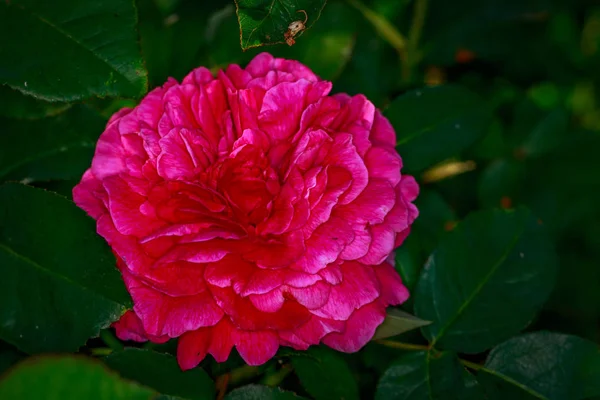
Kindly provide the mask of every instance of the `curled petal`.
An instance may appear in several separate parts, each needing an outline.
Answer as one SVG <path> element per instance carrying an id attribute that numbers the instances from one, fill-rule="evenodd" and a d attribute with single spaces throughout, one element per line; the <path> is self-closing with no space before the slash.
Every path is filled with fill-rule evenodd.
<path id="1" fill-rule="evenodd" d="M 234 342 L 239 353 L 246 363 L 250 365 L 259 365 L 263 364 L 272 358 L 275 354 L 279 346 L 279 341 L 277 336 L 274 332 L 268 331 L 250 331 L 238 330 L 234 337 Z"/>
<path id="2" fill-rule="evenodd" d="M 358 351 L 371 340 L 374 335 L 376 328 L 385 320 L 385 308 L 376 302 L 373 302 L 358 309 L 350 316 L 346 323 L 344 332 L 334 332 L 330 333 L 323 338 L 322 342 L 336 350 L 349 353 Z"/>
<path id="3" fill-rule="evenodd" d="M 146 285 L 128 273 L 123 271 L 125 283 L 134 301 L 134 310 L 142 322 L 145 331 L 154 336 L 162 336 L 177 337 L 188 331 L 196 330 L 201 327 L 213 326 L 223 317 L 223 310 L 217 306 L 209 291 L 204 291 L 196 295 L 190 296 L 172 297 L 162 293 Z"/>
<path id="4" fill-rule="evenodd" d="M 112 324 L 116 331 L 117 337 L 122 340 L 129 340 L 139 342 L 144 342 L 149 340 L 155 343 L 163 343 L 171 339 L 167 336 L 157 336 L 149 335 L 144 329 L 141 321 L 133 311 L 128 310 L 118 321 Z"/>
<path id="5" fill-rule="evenodd" d="M 98 219 L 107 212 L 107 199 L 106 192 L 104 192 L 101 181 L 96 178 L 89 168 L 84 174 L 80 183 L 73 188 L 73 197 L 78 207 L 82 208 L 84 210 L 94 219 Z"/>
<path id="6" fill-rule="evenodd" d="M 404 286 L 400 277 L 392 265 L 387 262 L 385 262 L 380 265 L 374 267 L 375 273 L 380 284 L 381 290 L 380 302 L 385 306 L 402 304 L 408 299 L 409 295 L 408 289 Z"/>
<path id="7" fill-rule="evenodd" d="M 337 320 L 347 320 L 354 311 L 363 306 L 376 300 L 380 294 L 380 284 L 371 268 L 356 262 L 345 262 L 341 267 L 343 277 L 340 284 L 332 287 L 327 303 L 322 307 L 315 310 L 310 310 L 312 314 L 325 318 Z"/>

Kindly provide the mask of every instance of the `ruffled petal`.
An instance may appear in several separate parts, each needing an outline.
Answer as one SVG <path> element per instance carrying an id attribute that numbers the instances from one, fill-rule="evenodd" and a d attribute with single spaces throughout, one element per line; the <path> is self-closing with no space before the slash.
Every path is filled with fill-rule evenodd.
<path id="1" fill-rule="evenodd" d="M 354 312 L 349 318 L 346 323 L 344 332 L 334 332 L 330 333 L 323 338 L 323 343 L 339 351 L 350 353 L 358 351 L 370 341 L 374 335 L 376 328 L 385 320 L 385 308 L 380 305 L 376 302 L 364 306 Z"/>
<path id="2" fill-rule="evenodd" d="M 139 342 L 145 342 L 149 340 L 155 343 L 164 343 L 170 339 L 168 336 L 157 336 L 149 335 L 144 329 L 141 321 L 133 311 L 129 310 L 117 321 L 111 325 L 115 328 L 117 337 L 122 340 L 129 340 Z"/>

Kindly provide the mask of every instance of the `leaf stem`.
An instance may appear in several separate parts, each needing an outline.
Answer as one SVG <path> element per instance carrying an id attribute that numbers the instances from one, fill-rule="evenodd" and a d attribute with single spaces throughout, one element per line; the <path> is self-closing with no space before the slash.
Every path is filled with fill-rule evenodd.
<path id="1" fill-rule="evenodd" d="M 292 366 L 288 364 L 284 364 L 279 370 L 274 373 L 270 375 L 265 376 L 262 382 L 263 385 L 274 387 L 278 386 L 293 370 Z"/>
<path id="2" fill-rule="evenodd" d="M 399 342 L 388 340 L 377 340 L 374 342 L 391 348 L 405 350 L 418 351 L 425 350 L 427 351 L 431 349 L 428 346 L 408 343 Z"/>
<path id="3" fill-rule="evenodd" d="M 230 378 L 230 374 L 228 372 L 227 374 L 221 375 L 216 378 L 215 382 L 215 386 L 217 393 L 216 400 L 223 400 L 227 391 L 228 386 Z"/>
<path id="4" fill-rule="evenodd" d="M 113 349 L 109 348 L 93 348 L 91 349 L 90 350 L 92 355 L 95 356 L 107 356 L 113 353 Z"/>
<path id="5" fill-rule="evenodd" d="M 375 12 L 369 8 L 359 0 L 346 0 L 349 4 L 363 14 L 363 15 L 372 25 L 380 36 L 392 46 L 396 50 L 400 57 L 402 64 L 406 63 L 407 55 L 406 53 L 407 49 L 407 41 L 403 34 L 397 30 L 395 26 L 391 23 L 383 16 Z"/>
<path id="6" fill-rule="evenodd" d="M 116 338 L 110 329 L 104 329 L 100 331 L 100 337 L 108 347 L 114 351 L 122 351 L 124 348 L 123 344 Z"/>
<path id="7" fill-rule="evenodd" d="M 427 12 L 428 6 L 428 0 L 416 0 L 415 8 L 411 25 L 408 38 L 408 47 L 410 51 L 415 51 L 417 47 L 420 40 Z"/>
<path id="8" fill-rule="evenodd" d="M 466 360 L 462 359 L 460 359 L 460 362 L 466 367 L 475 370 L 480 370 L 484 368 L 482 365 Z"/>
<path id="9" fill-rule="evenodd" d="M 402 78 L 405 83 L 410 82 L 413 68 L 420 60 L 420 55 L 418 55 L 418 46 L 422 33 L 428 6 L 428 0 L 416 0 L 413 13 L 413 16 L 407 42 L 406 56 L 402 65 Z"/>
<path id="10" fill-rule="evenodd" d="M 244 365 L 229 372 L 230 377 L 229 382 L 230 385 L 234 385 L 238 384 L 242 381 L 247 380 L 260 374 L 261 372 L 260 368 L 255 366 Z"/>

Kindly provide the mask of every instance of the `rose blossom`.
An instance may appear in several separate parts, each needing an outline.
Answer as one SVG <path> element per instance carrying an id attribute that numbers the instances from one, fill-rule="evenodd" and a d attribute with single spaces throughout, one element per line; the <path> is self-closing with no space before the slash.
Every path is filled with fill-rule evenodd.
<path id="1" fill-rule="evenodd" d="M 194 69 L 180 84 L 173 79 L 148 94 L 137 107 L 123 109 L 112 116 L 98 142 L 91 166 L 73 192 L 75 202 L 97 221 L 97 230 L 111 246 L 135 306 L 115 326 L 120 339 L 159 342 L 178 337 L 178 361 L 183 369 L 193 368 L 209 353 L 219 362 L 225 361 L 234 345 L 248 364 L 259 365 L 273 357 L 280 345 L 303 349 L 321 342 L 339 351 L 354 352 L 366 344 L 384 319 L 386 306 L 403 303 L 409 296 L 393 266 L 392 250 L 404 240 L 418 212 L 412 203 L 419 190 L 414 178 L 400 175 L 402 162 L 395 150 L 395 132 L 389 123 L 364 96 L 330 95 L 331 83 L 319 79 L 303 64 L 262 53 L 244 69 L 234 64 L 214 76 L 205 68 Z"/>

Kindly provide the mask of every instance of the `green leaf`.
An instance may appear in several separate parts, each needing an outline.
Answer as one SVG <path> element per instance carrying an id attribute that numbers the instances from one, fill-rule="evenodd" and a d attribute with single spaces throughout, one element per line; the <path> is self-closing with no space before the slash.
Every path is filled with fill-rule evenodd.
<path id="1" fill-rule="evenodd" d="M 480 400 L 485 398 L 484 393 L 483 387 L 475 377 L 469 372 L 465 369 L 463 369 L 463 374 L 462 378 L 464 383 L 464 388 L 462 392 L 462 396 L 461 400 Z"/>
<path id="2" fill-rule="evenodd" d="M 13 0 L 0 3 L 0 37 L 18 37 L 20 40 L 4 40 L 0 46 L 0 83 L 4 83 L 27 94 L 50 101 L 70 101 L 96 96 L 118 96 L 139 97 L 147 91 L 147 76 L 139 52 L 136 30 L 136 11 L 132 1 L 110 0 L 99 2 L 82 2 L 75 0 L 63 0 L 50 2 L 31 0 Z"/>
<path id="3" fill-rule="evenodd" d="M 131 302 L 115 264 L 115 259 L 107 245 L 95 232 L 95 223 L 85 213 L 64 197 L 39 189 L 12 183 L 0 186 L 0 271 L 2 278 L 0 282 L 0 337 L 26 353 L 70 351 L 76 351 L 89 337 L 97 336 L 100 330 L 119 318 Z"/>
<path id="4" fill-rule="evenodd" d="M 51 103 L 39 100 L 24 94 L 7 86 L 0 86 L 0 103 L 3 107 L 0 107 L 0 117 L 24 119 L 33 119 L 51 116 L 58 114 L 68 109 L 70 105 L 66 103 L 56 102 Z"/>
<path id="5" fill-rule="evenodd" d="M 39 188 L 53 192 L 58 194 L 72 201 L 72 191 L 75 186 L 80 182 L 80 178 L 73 180 L 61 180 L 39 181 L 30 185 L 34 187 Z"/>
<path id="6" fill-rule="evenodd" d="M 413 172 L 422 170 L 459 153 L 474 143 L 485 131 L 490 120 L 490 114 L 484 102 L 478 96 L 464 88 L 452 85 L 429 87 L 409 92 L 395 99 L 385 111 L 385 115 L 395 128 L 397 137 L 397 148 L 403 159 L 406 170 Z"/>
<path id="7" fill-rule="evenodd" d="M 378 377 L 382 375 L 392 363 L 396 361 L 400 356 L 406 354 L 407 350 L 392 347 L 388 347 L 377 343 L 378 342 L 369 342 L 365 347 L 361 349 L 359 353 L 362 362 L 365 367 L 374 371 Z"/>
<path id="8" fill-rule="evenodd" d="M 266 45 L 285 43 L 285 34 L 290 23 L 297 21 L 303 22 L 306 16 L 299 10 L 303 10 L 307 13 L 306 29 L 310 28 L 319 18 L 322 10 L 326 4 L 326 0 L 297 0 L 291 1 L 269 0 L 235 0 L 237 9 L 238 20 L 240 28 L 240 43 L 243 50 Z"/>
<path id="9" fill-rule="evenodd" d="M 503 199 L 509 199 L 512 204 L 524 185 L 526 177 L 525 173 L 526 167 L 523 163 L 513 159 L 498 159 L 489 164 L 483 171 L 479 177 L 478 192 L 479 201 L 483 207 L 498 207 L 502 205 Z"/>
<path id="10" fill-rule="evenodd" d="M 398 309 L 392 308 L 387 309 L 387 316 L 383 323 L 378 327 L 372 340 L 382 339 L 398 335 L 405 332 L 430 324 L 432 322 L 422 320 L 410 314 Z"/>
<path id="11" fill-rule="evenodd" d="M 87 107 L 78 105 L 55 117 L 26 121 L 0 118 L 0 124 L 5 129 L 0 137 L 0 180 L 23 180 L 27 182 L 54 179 L 80 179 L 86 169 L 90 166 L 96 142 L 103 130 L 106 122 L 99 114 Z"/>
<path id="12" fill-rule="evenodd" d="M 576 400 L 600 395 L 600 351 L 595 343 L 575 336 L 548 332 L 535 332 L 512 338 L 497 346 L 490 352 L 483 369 L 479 372 L 478 377 L 490 399 L 547 399 L 552 400 L 569 399 Z"/>
<path id="13" fill-rule="evenodd" d="M 395 252 L 395 269 L 400 275 L 404 284 L 411 293 L 418 280 L 419 273 L 424 263 L 424 258 L 419 240 L 419 238 L 415 235 L 409 235 L 400 247 Z M 408 301 L 412 301 L 412 295 Z"/>
<path id="14" fill-rule="evenodd" d="M 494 118 L 491 122 L 486 134 L 473 146 L 472 153 L 478 158 L 486 160 L 493 160 L 505 156 L 507 151 L 505 144 L 505 131 L 502 124 L 498 118 Z M 488 103 L 492 103 L 492 100 L 488 100 Z"/>
<path id="15" fill-rule="evenodd" d="M 400 67 L 397 57 L 388 58 L 389 47 L 383 39 L 377 36 L 375 31 L 369 26 L 364 27 L 358 20 L 356 23 L 358 32 L 350 59 L 346 66 L 336 79 L 334 85 L 334 92 L 359 93 L 363 94 L 378 107 L 383 107 L 389 103 L 389 94 L 398 84 L 398 71 Z M 359 13 L 358 17 L 362 17 Z"/>
<path id="16" fill-rule="evenodd" d="M 113 353 L 104 359 L 105 363 L 112 369 L 118 371 L 122 377 L 152 388 L 163 394 L 192 399 L 212 399 L 215 395 L 214 383 L 206 373 L 200 367 L 187 371 L 182 371 L 174 357 L 169 355 L 148 350 L 132 348 L 119 352 Z"/>
<path id="17" fill-rule="evenodd" d="M 278 388 L 274 388 L 255 384 L 244 386 L 234 390 L 225 397 L 225 400 L 295 400 L 306 399 L 303 397 L 299 396 L 292 392 L 282 390 Z"/>
<path id="18" fill-rule="evenodd" d="M 438 192 L 431 190 L 424 190 L 417 198 L 415 204 L 419 210 L 419 217 L 415 222 L 411 234 L 418 236 L 420 244 L 428 254 L 433 250 L 442 238 L 458 219 L 455 212 L 442 196 Z"/>
<path id="19" fill-rule="evenodd" d="M 415 314 L 420 318 L 435 321 L 422 329 L 424 335 L 435 345 L 445 349 L 468 353 L 479 353 L 508 338 L 527 326 L 548 297 L 554 285 L 557 267 L 557 261 L 553 246 L 539 222 L 525 208 L 519 208 L 514 211 L 492 210 L 472 213 L 450 233 L 444 238 L 422 271 L 415 295 Z"/>
<path id="20" fill-rule="evenodd" d="M 568 116 L 565 110 L 558 108 L 543 116 L 536 124 L 533 128 L 525 141 L 522 145 L 520 150 L 524 153 L 523 155 L 529 157 L 536 157 L 547 153 L 556 148 L 561 142 L 567 133 L 568 123 Z"/>
<path id="21" fill-rule="evenodd" d="M 173 2 L 165 10 L 160 1 L 148 0 L 140 0 L 136 2 L 139 12 L 139 27 L 142 52 L 148 72 L 151 87 L 161 86 L 170 76 L 180 80 L 194 68 L 200 66 L 213 67 L 214 51 L 208 49 L 208 39 L 214 35 L 215 26 L 221 18 L 219 8 L 225 8 L 231 12 L 232 20 L 232 32 L 226 32 L 233 39 L 223 43 L 223 47 L 235 50 L 236 54 L 241 54 L 237 38 L 239 33 L 235 11 L 235 7 L 232 1 L 206 1 L 184 0 Z"/>
<path id="22" fill-rule="evenodd" d="M 465 393 L 471 391 L 463 377 L 464 371 L 455 353 L 450 352 L 434 353 L 426 351 L 418 351 L 405 354 L 392 364 L 382 376 L 377 386 L 375 400 L 425 400 L 434 399 L 463 400 Z"/>
<path id="23" fill-rule="evenodd" d="M 16 366 L 0 381 L 0 398 L 5 399 L 33 400 L 48 399 L 75 400 L 145 400 L 155 398 L 155 394 L 149 389 L 127 381 L 122 380 L 115 374 L 110 372 L 98 362 L 81 357 L 66 356 L 62 357 L 52 356 L 44 356 L 27 359 Z"/>
<path id="24" fill-rule="evenodd" d="M 348 0 L 348 3 L 357 9 L 364 17 L 367 20 L 371 23 L 379 35 L 384 39 L 400 54 L 404 53 L 406 46 L 406 39 L 390 21 L 383 15 L 372 10 L 359 0 Z"/>
<path id="25" fill-rule="evenodd" d="M 342 357 L 332 350 L 324 347 L 311 347 L 306 352 L 298 353 L 290 357 L 296 374 L 306 391 L 317 400 L 329 400 L 342 399 L 346 400 L 359 399 L 359 394 L 357 385 L 348 366 Z"/>

